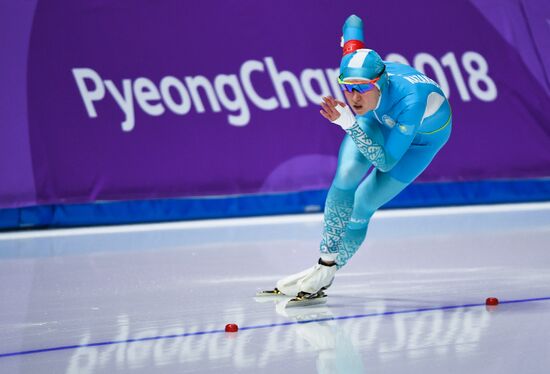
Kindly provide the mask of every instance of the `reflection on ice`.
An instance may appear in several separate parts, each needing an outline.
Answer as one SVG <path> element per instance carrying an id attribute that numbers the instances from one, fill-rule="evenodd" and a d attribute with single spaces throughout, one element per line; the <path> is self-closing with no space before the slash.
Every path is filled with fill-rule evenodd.
<path id="1" fill-rule="evenodd" d="M 350 335 L 343 330 L 339 321 L 334 319 L 334 314 L 328 306 L 323 306 L 300 308 L 285 308 L 285 300 L 277 303 L 276 309 L 277 313 L 299 323 L 293 327 L 296 336 L 306 341 L 313 350 L 317 353 L 316 366 L 318 373 L 347 373 L 351 374 L 364 373 L 364 366 L 360 355 L 351 340 Z"/>
<path id="2" fill-rule="evenodd" d="M 280 323 L 261 319 L 248 319 L 244 309 L 240 310 L 238 319 L 242 330 L 235 334 L 229 334 L 219 331 L 220 327 L 213 324 L 190 323 L 161 328 L 146 329 L 130 334 L 131 322 L 126 315 L 118 316 L 118 329 L 111 341 L 101 345 L 93 345 L 98 342 L 89 331 L 82 337 L 68 364 L 67 373 L 91 373 L 108 369 L 134 369 L 150 366 L 187 365 L 204 361 L 230 363 L 237 369 L 264 368 L 275 359 L 290 355 L 316 356 L 316 366 L 319 373 L 337 372 L 362 373 L 369 365 L 369 359 L 384 361 L 402 360 L 403 356 L 414 359 L 437 355 L 441 356 L 467 354 L 477 349 L 484 331 L 489 325 L 491 315 L 482 307 L 462 308 L 417 312 L 389 310 L 385 302 L 365 306 L 365 314 L 354 316 L 338 316 L 338 308 L 325 306 L 284 309 L 279 302 L 274 305 L 276 313 L 286 319 Z M 242 327 L 252 327 L 243 332 Z"/>

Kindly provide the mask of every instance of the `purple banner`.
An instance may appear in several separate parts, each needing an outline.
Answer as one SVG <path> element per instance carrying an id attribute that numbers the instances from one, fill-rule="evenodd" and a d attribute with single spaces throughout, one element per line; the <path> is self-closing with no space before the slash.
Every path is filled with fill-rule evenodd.
<path id="1" fill-rule="evenodd" d="M 33 15 L 37 1 L 13 2 L 0 2 L 0 52 L 2 56 L 0 60 L 0 208 L 7 208 L 31 205 L 36 202 L 36 195 L 31 158 L 27 117 L 27 68 L 28 46 L 31 33 Z"/>
<path id="2" fill-rule="evenodd" d="M 372 2 L 284 1 L 214 1 L 209 2 L 155 1 L 49 0 L 13 6 L 0 14 L 10 59 L 2 59 L 1 71 L 9 80 L 0 87 L 4 113 L 0 114 L 0 169 L 2 181 L 0 208 L 38 204 L 298 191 L 325 188 L 330 184 L 336 165 L 338 148 L 344 132 L 320 117 L 318 105 L 323 95 L 341 96 L 336 83 L 341 52 L 339 41 L 343 20 L 353 12 L 364 18 L 367 47 L 377 50 L 383 58 L 410 64 L 436 80 L 448 95 L 453 109 L 453 133 L 450 141 L 419 180 L 428 182 L 550 177 L 550 51 L 549 32 L 550 6 L 543 0 L 478 1 L 442 2 L 437 0 Z"/>

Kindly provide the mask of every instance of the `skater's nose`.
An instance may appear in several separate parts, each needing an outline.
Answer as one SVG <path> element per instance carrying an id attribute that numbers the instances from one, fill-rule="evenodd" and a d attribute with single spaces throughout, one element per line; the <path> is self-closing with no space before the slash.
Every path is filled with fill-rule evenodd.
<path id="1" fill-rule="evenodd" d="M 359 102 L 361 100 L 362 96 L 359 92 L 354 90 L 352 93 L 352 100 L 356 102 Z"/>

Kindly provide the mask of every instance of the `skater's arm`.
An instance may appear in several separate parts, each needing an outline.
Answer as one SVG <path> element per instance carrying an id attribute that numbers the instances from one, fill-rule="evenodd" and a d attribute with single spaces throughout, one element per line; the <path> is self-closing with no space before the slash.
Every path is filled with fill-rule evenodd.
<path id="1" fill-rule="evenodd" d="M 362 154 L 376 167 L 383 171 L 386 169 L 387 161 L 382 139 L 374 139 L 374 137 L 367 134 L 359 125 L 354 115 L 346 104 L 331 97 L 324 97 L 321 104 L 322 108 L 320 112 L 323 117 L 343 128 L 351 137 Z"/>
<path id="2" fill-rule="evenodd" d="M 320 113 L 327 119 L 343 128 L 350 136 L 362 154 L 378 169 L 385 172 L 391 170 L 400 159 L 410 146 L 414 138 L 417 126 L 401 123 L 397 123 L 386 141 L 379 139 L 363 130 L 348 106 L 341 102 L 335 102 L 338 104 L 334 106 L 324 103 L 322 105 L 323 109 Z M 409 121 L 414 117 L 408 116 L 402 116 L 405 120 Z"/>
<path id="3" fill-rule="evenodd" d="M 390 169 L 389 165 L 391 161 L 387 154 L 386 150 L 381 141 L 377 141 L 362 129 L 357 121 L 355 121 L 350 128 L 345 129 L 346 133 L 348 133 L 361 153 L 377 168 L 382 171 L 386 171 Z"/>
<path id="4" fill-rule="evenodd" d="M 400 160 L 410 147 L 416 135 L 421 123 L 421 119 L 424 108 L 419 102 L 414 95 L 409 95 L 403 99 L 403 110 L 396 117 L 396 122 L 386 139 L 385 145 L 386 153 L 390 161 L 388 163 L 388 171 Z"/>

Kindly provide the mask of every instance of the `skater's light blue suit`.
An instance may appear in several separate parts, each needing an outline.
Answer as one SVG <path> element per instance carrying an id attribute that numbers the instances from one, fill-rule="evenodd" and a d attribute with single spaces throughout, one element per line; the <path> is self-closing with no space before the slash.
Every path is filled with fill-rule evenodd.
<path id="1" fill-rule="evenodd" d="M 439 86 L 434 81 L 407 65 L 382 61 L 376 52 L 366 49 L 360 49 L 343 57 L 340 69 L 343 80 L 347 77 L 372 79 L 382 74 L 377 84 L 381 94 L 377 107 L 364 115 L 356 117 L 356 123 L 349 129 L 340 147 L 338 167 L 326 201 L 323 236 L 320 247 L 322 254 L 337 254 L 336 262 L 339 267 L 344 266 L 365 239 L 369 221 L 375 211 L 394 197 L 422 173 L 449 138 L 452 125 L 450 106 Z M 362 22 L 356 16 L 350 16 L 344 26 L 344 41 L 349 40 L 349 35 L 362 38 Z M 374 170 L 364 178 L 372 165 Z"/>

